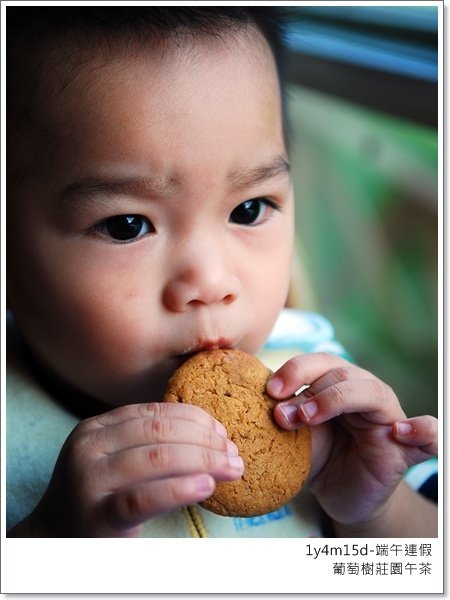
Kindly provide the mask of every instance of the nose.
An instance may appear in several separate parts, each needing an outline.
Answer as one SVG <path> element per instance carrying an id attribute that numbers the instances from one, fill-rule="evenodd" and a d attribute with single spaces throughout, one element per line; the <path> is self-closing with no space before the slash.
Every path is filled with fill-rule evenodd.
<path id="1" fill-rule="evenodd" d="M 220 248 L 219 243 L 212 240 L 209 245 L 202 244 L 197 247 L 181 248 L 175 260 L 174 268 L 163 290 L 163 302 L 168 309 L 175 312 L 183 312 L 192 306 L 211 305 L 218 303 L 226 305 L 232 303 L 238 298 L 241 287 L 240 281 L 230 256 L 225 250 Z"/>

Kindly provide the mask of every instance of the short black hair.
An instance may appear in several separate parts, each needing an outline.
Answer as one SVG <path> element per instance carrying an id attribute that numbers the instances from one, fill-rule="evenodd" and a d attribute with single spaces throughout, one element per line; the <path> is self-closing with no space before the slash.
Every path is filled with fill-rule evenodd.
<path id="1" fill-rule="evenodd" d="M 83 48 L 94 47 L 104 40 L 113 47 L 115 42 L 132 41 L 144 43 L 158 40 L 169 41 L 188 36 L 193 42 L 209 38 L 221 39 L 229 32 L 240 32 L 256 28 L 266 40 L 273 54 L 279 79 L 282 108 L 282 121 L 285 140 L 288 147 L 285 74 L 284 11 L 276 7 L 207 6 L 110 6 L 16 6 L 6 7 L 6 41 L 8 153 L 9 161 L 15 155 L 22 154 L 23 150 L 18 148 L 17 137 L 8 135 L 17 131 L 20 140 L 21 131 L 27 131 L 27 118 L 31 117 L 34 109 L 32 101 L 41 72 L 46 72 L 45 49 L 55 44 L 62 48 L 67 39 L 76 39 Z M 70 53 L 70 45 L 66 44 Z"/>
<path id="2" fill-rule="evenodd" d="M 277 7 L 197 6 L 192 7 L 180 6 L 173 7 L 149 6 L 101 6 L 8 6 L 6 10 L 7 44 L 7 66 L 8 88 L 11 81 L 11 93 L 15 89 L 14 82 L 20 81 L 25 64 L 33 59 L 47 41 L 70 34 L 85 35 L 86 39 L 104 36 L 127 35 L 139 39 L 176 36 L 182 33 L 189 35 L 194 39 L 204 36 L 219 37 L 228 30 L 240 30 L 250 26 L 256 27 L 267 41 L 275 60 L 279 79 L 283 105 L 285 110 L 286 83 L 285 78 L 286 52 L 284 41 L 285 11 Z"/>
<path id="3" fill-rule="evenodd" d="M 6 9 L 7 21 L 7 49 L 13 49 L 17 44 L 29 46 L 33 42 L 58 35 L 64 35 L 70 32 L 120 33 L 160 35 L 165 37 L 183 29 L 195 35 L 218 35 L 230 28 L 242 28 L 251 24 L 257 27 L 270 45 L 278 66 L 282 64 L 284 11 L 274 7 L 264 7 L 196 6 L 192 7 L 180 6 L 172 7 L 146 6 L 10 6 Z"/>

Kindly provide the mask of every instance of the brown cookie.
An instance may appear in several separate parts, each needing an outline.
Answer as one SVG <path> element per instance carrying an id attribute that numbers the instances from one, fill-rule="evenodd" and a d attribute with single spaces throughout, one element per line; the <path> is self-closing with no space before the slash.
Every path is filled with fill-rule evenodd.
<path id="1" fill-rule="evenodd" d="M 275 422 L 272 415 L 276 401 L 266 394 L 265 385 L 272 372 L 258 359 L 239 350 L 212 350 L 198 353 L 183 364 L 170 379 L 164 400 L 168 402 L 177 402 L 198 405 L 222 423 L 227 429 L 229 437 L 237 446 L 245 464 L 245 471 L 241 480 L 233 482 L 219 482 L 213 495 L 200 504 L 205 508 L 224 516 L 254 516 L 274 511 L 282 506 L 296 495 L 306 479 L 310 469 L 311 449 L 310 432 L 308 428 L 292 431 L 282 430 Z"/>

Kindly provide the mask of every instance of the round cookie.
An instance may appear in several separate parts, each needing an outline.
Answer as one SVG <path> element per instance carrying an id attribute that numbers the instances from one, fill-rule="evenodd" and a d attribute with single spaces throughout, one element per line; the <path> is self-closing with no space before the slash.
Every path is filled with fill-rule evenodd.
<path id="1" fill-rule="evenodd" d="M 202 351 L 185 362 L 174 374 L 169 382 L 164 401 L 199 405 L 227 428 L 229 437 L 237 446 L 245 464 L 245 471 L 241 480 L 230 482 L 218 482 L 214 494 L 200 505 L 220 515 L 246 517 L 259 515 L 274 511 L 284 505 L 298 493 L 309 473 L 311 454 L 310 432 L 308 428 L 291 431 L 281 429 L 275 422 L 272 415 L 276 401 L 265 392 L 265 385 L 272 372 L 258 359 L 239 350 L 225 350 Z"/>

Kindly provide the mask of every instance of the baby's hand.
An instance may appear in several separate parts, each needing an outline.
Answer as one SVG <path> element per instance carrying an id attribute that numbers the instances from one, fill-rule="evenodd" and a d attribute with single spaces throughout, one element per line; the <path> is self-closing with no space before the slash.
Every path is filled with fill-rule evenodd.
<path id="1" fill-rule="evenodd" d="M 268 392 L 275 398 L 282 401 L 275 407 L 274 416 L 279 425 L 286 429 L 294 429 L 306 425 L 311 426 L 313 450 L 312 465 L 309 482 L 312 490 L 325 512 L 336 522 L 348 525 L 363 523 L 372 520 L 383 511 L 408 466 L 424 461 L 437 452 L 437 432 L 436 419 L 430 416 L 407 419 L 392 389 L 369 372 L 338 357 L 322 353 L 300 355 L 290 360 L 273 375 L 267 386 Z M 293 398 L 294 393 L 305 384 L 309 386 Z"/>
<path id="2" fill-rule="evenodd" d="M 166 402 L 125 406 L 81 422 L 70 435 L 62 449 L 47 491 L 31 518 L 30 524 L 36 535 L 55 537 L 128 537 L 138 535 L 142 524 L 148 519 L 182 506 L 202 501 L 213 493 L 216 480 L 238 480 L 243 472 L 243 463 L 234 444 L 226 438 L 225 428 L 199 407 Z"/>

